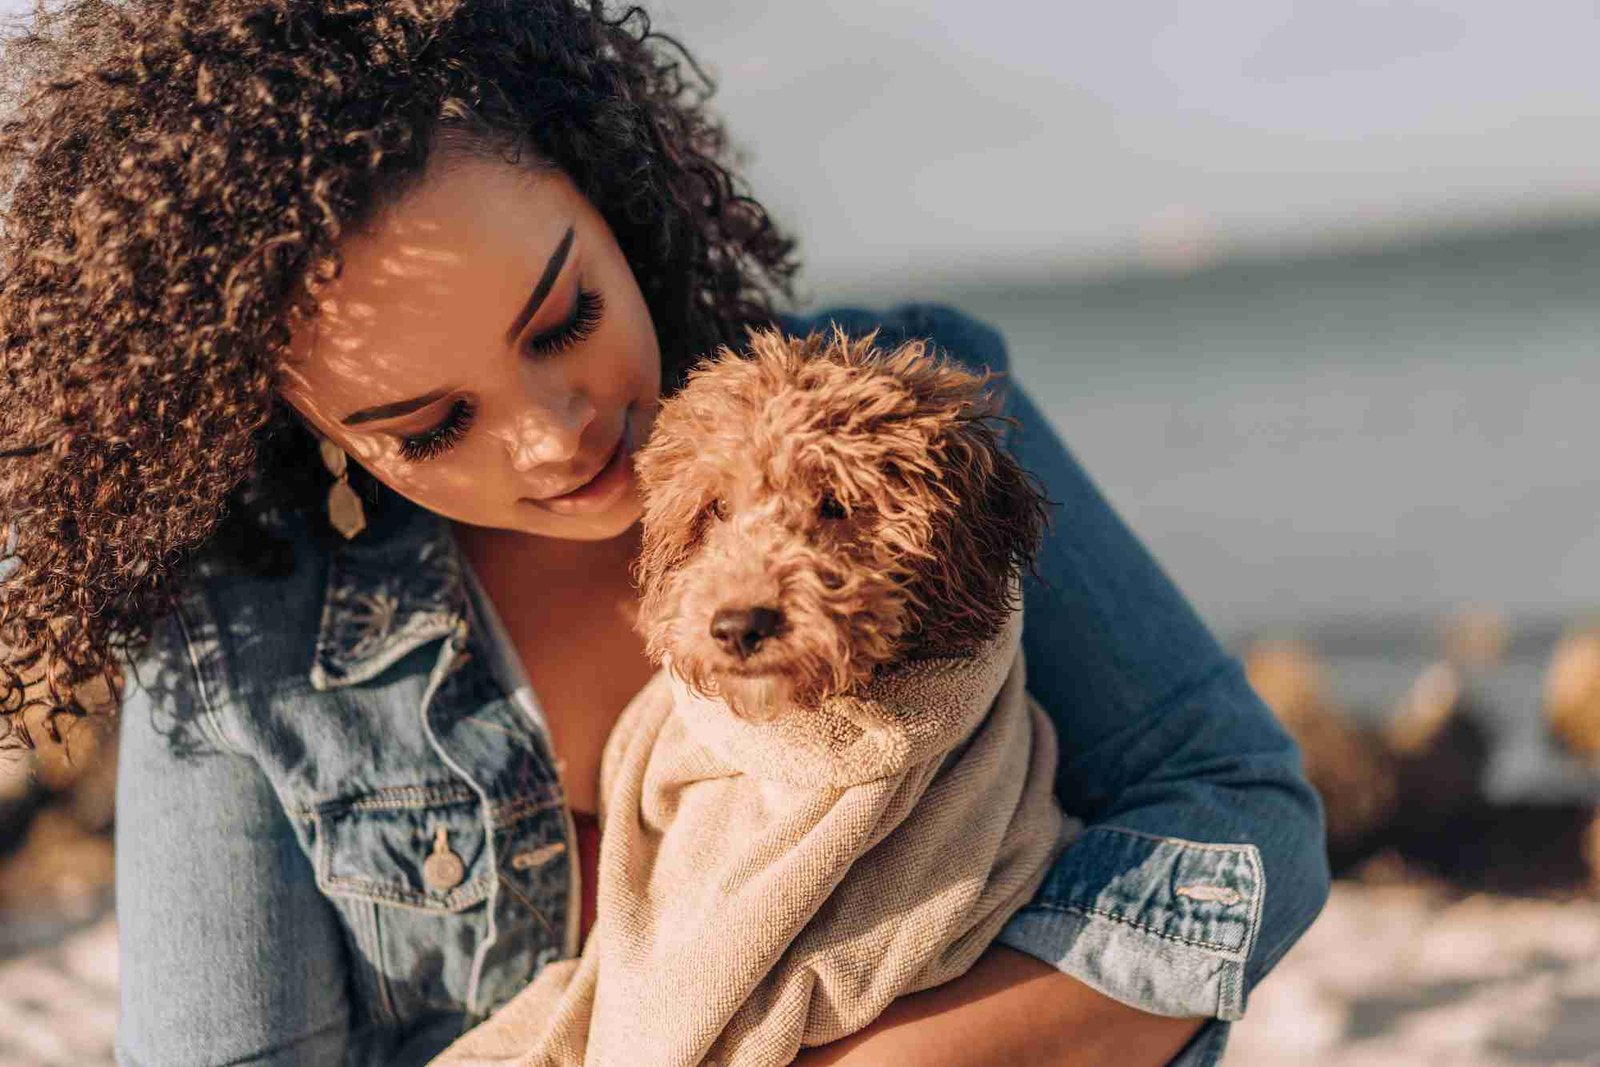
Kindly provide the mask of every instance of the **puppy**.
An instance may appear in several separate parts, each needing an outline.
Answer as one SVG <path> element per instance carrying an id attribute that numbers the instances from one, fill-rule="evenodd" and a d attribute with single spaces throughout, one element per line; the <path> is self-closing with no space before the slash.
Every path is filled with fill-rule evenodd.
<path id="1" fill-rule="evenodd" d="M 643 594 L 638 624 L 653 659 L 670 655 L 681 678 L 748 715 L 812 706 L 862 684 L 884 664 L 922 657 L 965 655 L 994 637 L 1013 607 L 1008 588 L 1015 570 L 1032 562 L 1045 520 L 1043 497 L 999 446 L 982 380 L 951 362 L 929 358 L 922 343 L 912 342 L 887 355 L 874 347 L 875 335 L 855 340 L 839 332 L 792 341 L 771 332 L 753 334 L 749 356 L 729 354 L 692 372 L 682 395 L 664 410 L 637 466 L 645 506 L 643 551 L 634 573 Z"/>
<path id="2" fill-rule="evenodd" d="M 832 1042 L 869 1024 L 894 998 L 962 975 L 1032 892 L 1079 825 L 1062 817 L 1052 797 L 1056 745 L 1047 715 L 1024 691 L 1019 570 L 1031 564 L 1046 520 L 1043 494 L 1001 447 L 987 375 L 975 375 L 913 341 L 889 352 L 837 330 L 800 339 L 754 330 L 745 353 L 724 349 L 692 370 L 682 391 L 665 403 L 636 462 L 644 506 L 638 627 L 660 669 L 622 714 L 603 755 L 599 915 L 580 959 L 545 968 L 532 985 L 437 1063 L 771 1066 L 790 1062 L 802 1047 Z"/>

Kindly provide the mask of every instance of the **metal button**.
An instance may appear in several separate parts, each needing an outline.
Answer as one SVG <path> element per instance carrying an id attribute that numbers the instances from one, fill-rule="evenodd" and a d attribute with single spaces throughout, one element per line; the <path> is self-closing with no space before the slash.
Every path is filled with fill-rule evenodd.
<path id="1" fill-rule="evenodd" d="M 465 876 L 465 866 L 460 856 L 449 848 L 447 830 L 440 826 L 436 831 L 432 852 L 423 863 L 423 878 L 428 887 L 436 892 L 446 892 L 461 884 Z"/>

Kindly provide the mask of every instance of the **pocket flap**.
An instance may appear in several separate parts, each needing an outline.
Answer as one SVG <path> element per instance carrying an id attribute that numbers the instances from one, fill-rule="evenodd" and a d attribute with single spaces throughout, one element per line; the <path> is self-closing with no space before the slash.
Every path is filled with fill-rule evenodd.
<path id="1" fill-rule="evenodd" d="M 439 912 L 457 912 L 486 900 L 497 874 L 486 856 L 486 830 L 480 800 L 472 790 L 460 785 L 395 787 L 319 804 L 310 812 L 315 840 L 314 863 L 318 886 L 328 895 L 361 897 L 383 903 Z"/>

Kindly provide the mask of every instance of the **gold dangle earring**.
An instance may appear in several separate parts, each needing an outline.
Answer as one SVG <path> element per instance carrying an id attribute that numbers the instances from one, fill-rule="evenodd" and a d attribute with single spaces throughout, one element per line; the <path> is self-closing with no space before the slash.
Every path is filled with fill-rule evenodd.
<path id="1" fill-rule="evenodd" d="M 330 489 L 327 504 L 327 514 L 330 525 L 347 539 L 353 538 L 365 528 L 366 523 L 361 500 L 350 484 L 348 478 L 348 458 L 344 450 L 331 440 L 319 436 L 319 445 L 322 459 L 326 467 L 334 476 L 335 480 Z"/>

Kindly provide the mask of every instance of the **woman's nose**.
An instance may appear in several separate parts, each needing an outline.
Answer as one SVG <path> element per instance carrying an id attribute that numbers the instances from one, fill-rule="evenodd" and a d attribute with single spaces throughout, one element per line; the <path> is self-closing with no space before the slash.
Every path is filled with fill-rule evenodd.
<path id="1" fill-rule="evenodd" d="M 521 473 L 545 465 L 570 462 L 579 453 L 584 432 L 595 413 L 595 407 L 581 391 L 569 391 L 556 398 L 547 396 L 524 404 L 512 416 L 504 435 L 514 468 Z"/>

